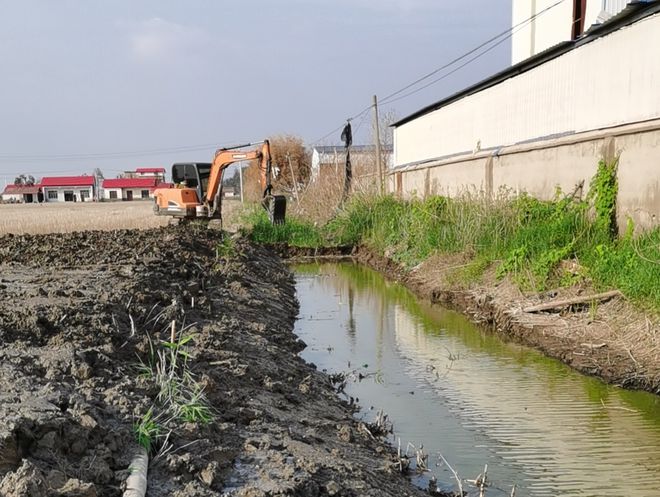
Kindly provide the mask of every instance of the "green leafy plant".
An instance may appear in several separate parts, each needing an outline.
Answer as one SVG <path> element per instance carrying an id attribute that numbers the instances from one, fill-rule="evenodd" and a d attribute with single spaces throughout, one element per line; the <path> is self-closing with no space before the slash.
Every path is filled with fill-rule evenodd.
<path id="1" fill-rule="evenodd" d="M 600 232 L 608 238 L 614 240 L 618 233 L 618 229 L 616 217 L 616 207 L 618 191 L 618 182 L 617 178 L 618 162 L 618 158 L 609 163 L 602 159 L 598 165 L 597 171 L 591 181 L 588 199 L 593 202 L 596 218 L 596 226 Z"/>

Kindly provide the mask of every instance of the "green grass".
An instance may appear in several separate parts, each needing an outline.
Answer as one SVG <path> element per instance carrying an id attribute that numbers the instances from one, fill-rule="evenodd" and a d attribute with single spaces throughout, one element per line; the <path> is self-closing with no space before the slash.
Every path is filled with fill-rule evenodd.
<path id="1" fill-rule="evenodd" d="M 364 244 L 409 268 L 418 264 L 434 254 L 465 254 L 472 262 L 461 268 L 454 278 L 463 282 L 479 281 L 486 269 L 495 265 L 499 277 L 509 276 L 524 290 L 537 291 L 589 281 L 596 289 L 618 288 L 628 297 L 643 307 L 660 312 L 660 227 L 635 238 L 630 234 L 618 239 L 612 237 L 612 226 L 593 213 L 593 207 L 586 202 L 564 198 L 559 191 L 555 201 L 541 201 L 527 195 L 490 200 L 476 194 L 456 199 L 433 197 L 426 200 L 400 200 L 392 196 L 370 197 L 354 196 L 329 223 L 321 227 L 293 218 L 284 226 L 270 226 L 265 215 L 256 218 L 251 236 L 256 242 L 282 242 L 305 247 Z"/>
<path id="2" fill-rule="evenodd" d="M 285 224 L 277 225 L 271 224 L 266 212 L 261 209 L 256 209 L 248 211 L 244 217 L 243 222 L 251 227 L 249 235 L 251 239 L 259 243 L 266 244 L 286 243 L 292 246 L 312 248 L 317 248 L 327 244 L 320 229 L 310 222 L 295 217 L 289 216 Z"/>
<path id="3" fill-rule="evenodd" d="M 137 442 L 149 452 L 150 451 L 155 440 L 161 433 L 161 428 L 154 417 L 153 409 L 150 408 L 139 420 L 134 426 L 134 430 Z"/>

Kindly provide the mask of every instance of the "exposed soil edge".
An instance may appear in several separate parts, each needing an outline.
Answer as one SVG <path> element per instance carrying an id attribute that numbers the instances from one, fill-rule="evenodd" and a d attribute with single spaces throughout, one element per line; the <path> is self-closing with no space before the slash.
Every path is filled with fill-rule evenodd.
<path id="1" fill-rule="evenodd" d="M 546 355 L 559 360 L 583 374 L 598 377 L 607 383 L 634 390 L 641 390 L 660 395 L 660 375 L 657 370 L 637 361 L 628 350 L 613 341 L 604 342 L 604 347 L 585 347 L 584 337 L 552 332 L 553 322 L 543 323 L 544 315 L 537 315 L 533 321 L 527 323 L 511 311 L 518 304 L 511 300 L 496 299 L 494 287 L 481 287 L 477 289 L 464 289 L 448 288 L 446 283 L 442 286 L 423 271 L 409 271 L 390 259 L 377 253 L 365 246 L 360 246 L 354 252 L 354 256 L 357 261 L 379 271 L 387 277 L 403 284 L 417 295 L 434 303 L 438 303 L 467 315 L 471 320 L 508 340 L 538 349 Z"/>
<path id="2" fill-rule="evenodd" d="M 320 247 L 316 248 L 310 247 L 300 247 L 292 246 L 286 243 L 274 243 L 272 244 L 262 244 L 267 248 L 275 253 L 283 259 L 290 260 L 299 260 L 315 258 L 340 258 L 351 257 L 356 249 L 352 246 L 342 246 Z"/>

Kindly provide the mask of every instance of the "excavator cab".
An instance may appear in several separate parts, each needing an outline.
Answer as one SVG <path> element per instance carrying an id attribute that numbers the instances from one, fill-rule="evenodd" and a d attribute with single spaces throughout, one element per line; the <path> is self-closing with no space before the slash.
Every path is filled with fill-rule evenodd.
<path id="1" fill-rule="evenodd" d="M 201 202 L 205 197 L 208 186 L 208 182 L 210 174 L 211 163 L 175 163 L 172 167 L 172 182 L 176 185 L 184 185 L 188 188 L 195 188 L 197 191 L 197 195 Z"/>

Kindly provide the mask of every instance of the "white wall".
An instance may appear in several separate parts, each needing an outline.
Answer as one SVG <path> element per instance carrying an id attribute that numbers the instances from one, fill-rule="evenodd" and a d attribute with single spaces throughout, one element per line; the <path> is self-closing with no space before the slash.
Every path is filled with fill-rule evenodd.
<path id="1" fill-rule="evenodd" d="M 522 28 L 515 30 L 512 39 L 512 65 L 517 63 L 557 44 L 571 39 L 573 15 L 573 0 L 564 0 L 562 3 L 542 14 Z M 624 9 L 630 0 L 587 0 L 585 17 L 584 30 L 588 30 L 591 25 L 596 23 L 600 13 L 604 11 L 613 16 Z M 558 0 L 512 0 L 512 26 L 515 26 L 556 3 Z"/>
<path id="2" fill-rule="evenodd" d="M 65 192 L 73 192 L 76 198 L 76 201 L 81 202 L 81 192 L 87 192 L 88 197 L 84 201 L 92 201 L 93 199 L 92 187 L 43 187 L 44 197 L 45 202 L 65 202 Z M 57 199 L 53 199 L 49 198 L 49 194 L 50 190 L 57 193 Z"/>
<path id="3" fill-rule="evenodd" d="M 22 202 L 23 200 L 23 194 L 3 194 L 1 195 L 2 201 L 9 202 Z"/>
<path id="4" fill-rule="evenodd" d="M 122 192 L 121 188 L 104 188 L 103 191 L 103 198 L 107 200 L 121 200 L 122 198 Z M 111 196 L 113 192 L 115 195 L 114 199 Z"/>
<path id="5" fill-rule="evenodd" d="M 141 188 L 137 189 L 129 188 L 131 189 L 115 188 L 105 188 L 104 191 L 103 198 L 107 200 L 126 200 L 128 197 L 127 191 L 131 191 L 133 195 L 132 200 L 142 200 L 142 190 L 150 190 L 147 188 L 143 189 Z M 149 193 L 148 199 L 153 198 L 153 193 L 151 190 Z M 115 198 L 111 198 L 111 192 L 115 192 L 116 196 Z"/>
<path id="6" fill-rule="evenodd" d="M 660 58 L 656 47 L 660 47 L 660 15 L 656 15 L 584 45 L 542 65 L 478 93 L 464 98 L 395 128 L 395 166 L 476 150 L 478 143 L 481 150 L 500 147 L 560 134 L 581 132 L 652 119 L 660 117 Z"/>

